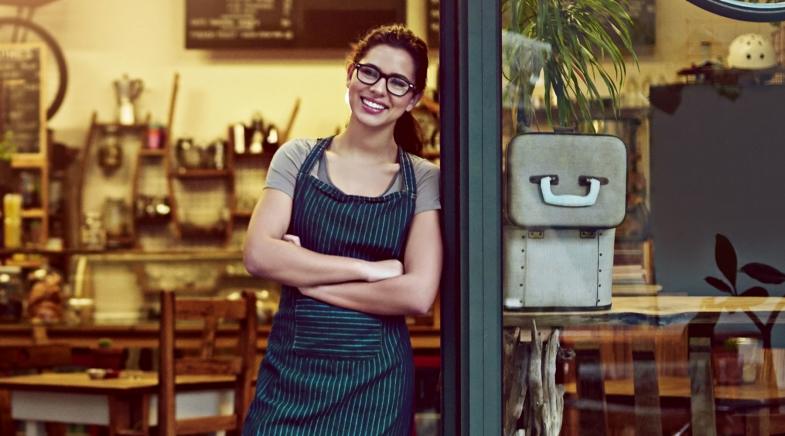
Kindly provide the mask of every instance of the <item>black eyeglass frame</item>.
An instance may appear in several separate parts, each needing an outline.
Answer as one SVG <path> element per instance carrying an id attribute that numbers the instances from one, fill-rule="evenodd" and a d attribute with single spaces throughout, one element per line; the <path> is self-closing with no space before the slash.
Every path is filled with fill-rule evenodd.
<path id="1" fill-rule="evenodd" d="M 364 64 L 356 62 L 353 65 L 358 80 L 362 83 L 370 86 L 375 84 L 384 77 L 385 81 L 385 86 L 388 92 L 393 95 L 399 97 L 404 97 L 411 91 L 417 91 L 416 86 L 405 77 L 399 74 L 394 73 L 392 74 L 386 74 L 383 72 L 376 66 L 372 64 Z M 403 94 L 399 95 L 392 91 L 389 86 L 389 78 L 396 78 L 405 82 L 408 86 L 407 90 Z M 374 70 L 380 75 L 377 79 L 371 83 L 361 80 L 359 74 L 359 69 L 362 67 L 366 67 Z"/>

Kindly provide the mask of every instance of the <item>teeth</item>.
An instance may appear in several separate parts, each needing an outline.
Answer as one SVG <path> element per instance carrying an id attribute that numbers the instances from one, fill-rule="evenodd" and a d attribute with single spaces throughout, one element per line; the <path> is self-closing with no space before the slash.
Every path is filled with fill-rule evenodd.
<path id="1" fill-rule="evenodd" d="M 374 102 L 370 101 L 366 99 L 362 99 L 363 103 L 370 107 L 374 109 L 381 110 L 386 108 L 384 106 Z"/>

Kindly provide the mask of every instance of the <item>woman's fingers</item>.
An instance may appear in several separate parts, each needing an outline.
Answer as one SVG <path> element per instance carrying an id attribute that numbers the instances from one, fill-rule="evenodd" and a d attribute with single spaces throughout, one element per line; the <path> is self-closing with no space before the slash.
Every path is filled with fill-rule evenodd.
<path id="1" fill-rule="evenodd" d="M 393 259 L 389 260 L 379 261 L 372 263 L 371 271 L 367 280 L 371 282 L 397 277 L 403 274 L 403 265 L 400 261 Z"/>
<path id="2" fill-rule="evenodd" d="M 287 234 L 286 234 L 281 238 L 285 241 L 291 242 L 297 246 L 301 246 L 301 242 L 299 237 L 295 235 Z"/>

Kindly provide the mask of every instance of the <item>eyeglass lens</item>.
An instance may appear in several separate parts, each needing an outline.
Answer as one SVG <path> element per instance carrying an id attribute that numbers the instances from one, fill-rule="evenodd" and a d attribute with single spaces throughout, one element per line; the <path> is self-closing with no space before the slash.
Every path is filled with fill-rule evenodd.
<path id="1" fill-rule="evenodd" d="M 376 67 L 369 65 L 364 65 L 358 64 L 357 69 L 357 77 L 363 84 L 372 85 L 379 81 L 382 77 L 386 77 L 386 86 L 388 91 L 392 94 L 398 96 L 406 95 L 411 87 L 410 83 L 406 80 L 400 77 L 383 75 Z"/>

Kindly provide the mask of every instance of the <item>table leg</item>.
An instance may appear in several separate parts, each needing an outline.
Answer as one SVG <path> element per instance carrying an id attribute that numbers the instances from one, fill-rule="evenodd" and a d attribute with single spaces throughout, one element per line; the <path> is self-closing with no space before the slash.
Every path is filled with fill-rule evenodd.
<path id="1" fill-rule="evenodd" d="M 579 425 L 581 434 L 592 435 L 608 434 L 606 400 L 605 395 L 602 365 L 599 348 L 595 346 L 583 345 L 575 347 L 576 356 L 575 360 L 576 370 L 577 395 L 578 399 L 576 403 L 580 409 L 579 414 Z"/>
<path id="2" fill-rule="evenodd" d="M 689 338 L 689 369 L 691 388 L 691 417 L 692 435 L 697 436 L 717 436 L 716 425 L 713 384 L 711 362 L 711 337 L 697 336 Z"/>
<path id="3" fill-rule="evenodd" d="M 643 436 L 663 436 L 657 367 L 655 356 L 655 344 L 653 338 L 647 338 L 634 342 L 632 347 L 634 380 L 635 415 L 636 435 Z"/>
<path id="4" fill-rule="evenodd" d="M 745 435 L 750 436 L 766 436 L 770 435 L 769 420 L 769 408 L 763 408 L 745 415 Z"/>
<path id="5" fill-rule="evenodd" d="M 40 421 L 25 421 L 25 436 L 46 436 L 45 423 Z"/>
<path id="6" fill-rule="evenodd" d="M 140 434 L 147 434 L 149 418 L 148 420 L 149 395 L 131 395 L 121 398 L 118 396 L 109 396 L 109 436 L 115 436 L 121 432 L 125 434 L 137 432 Z"/>

